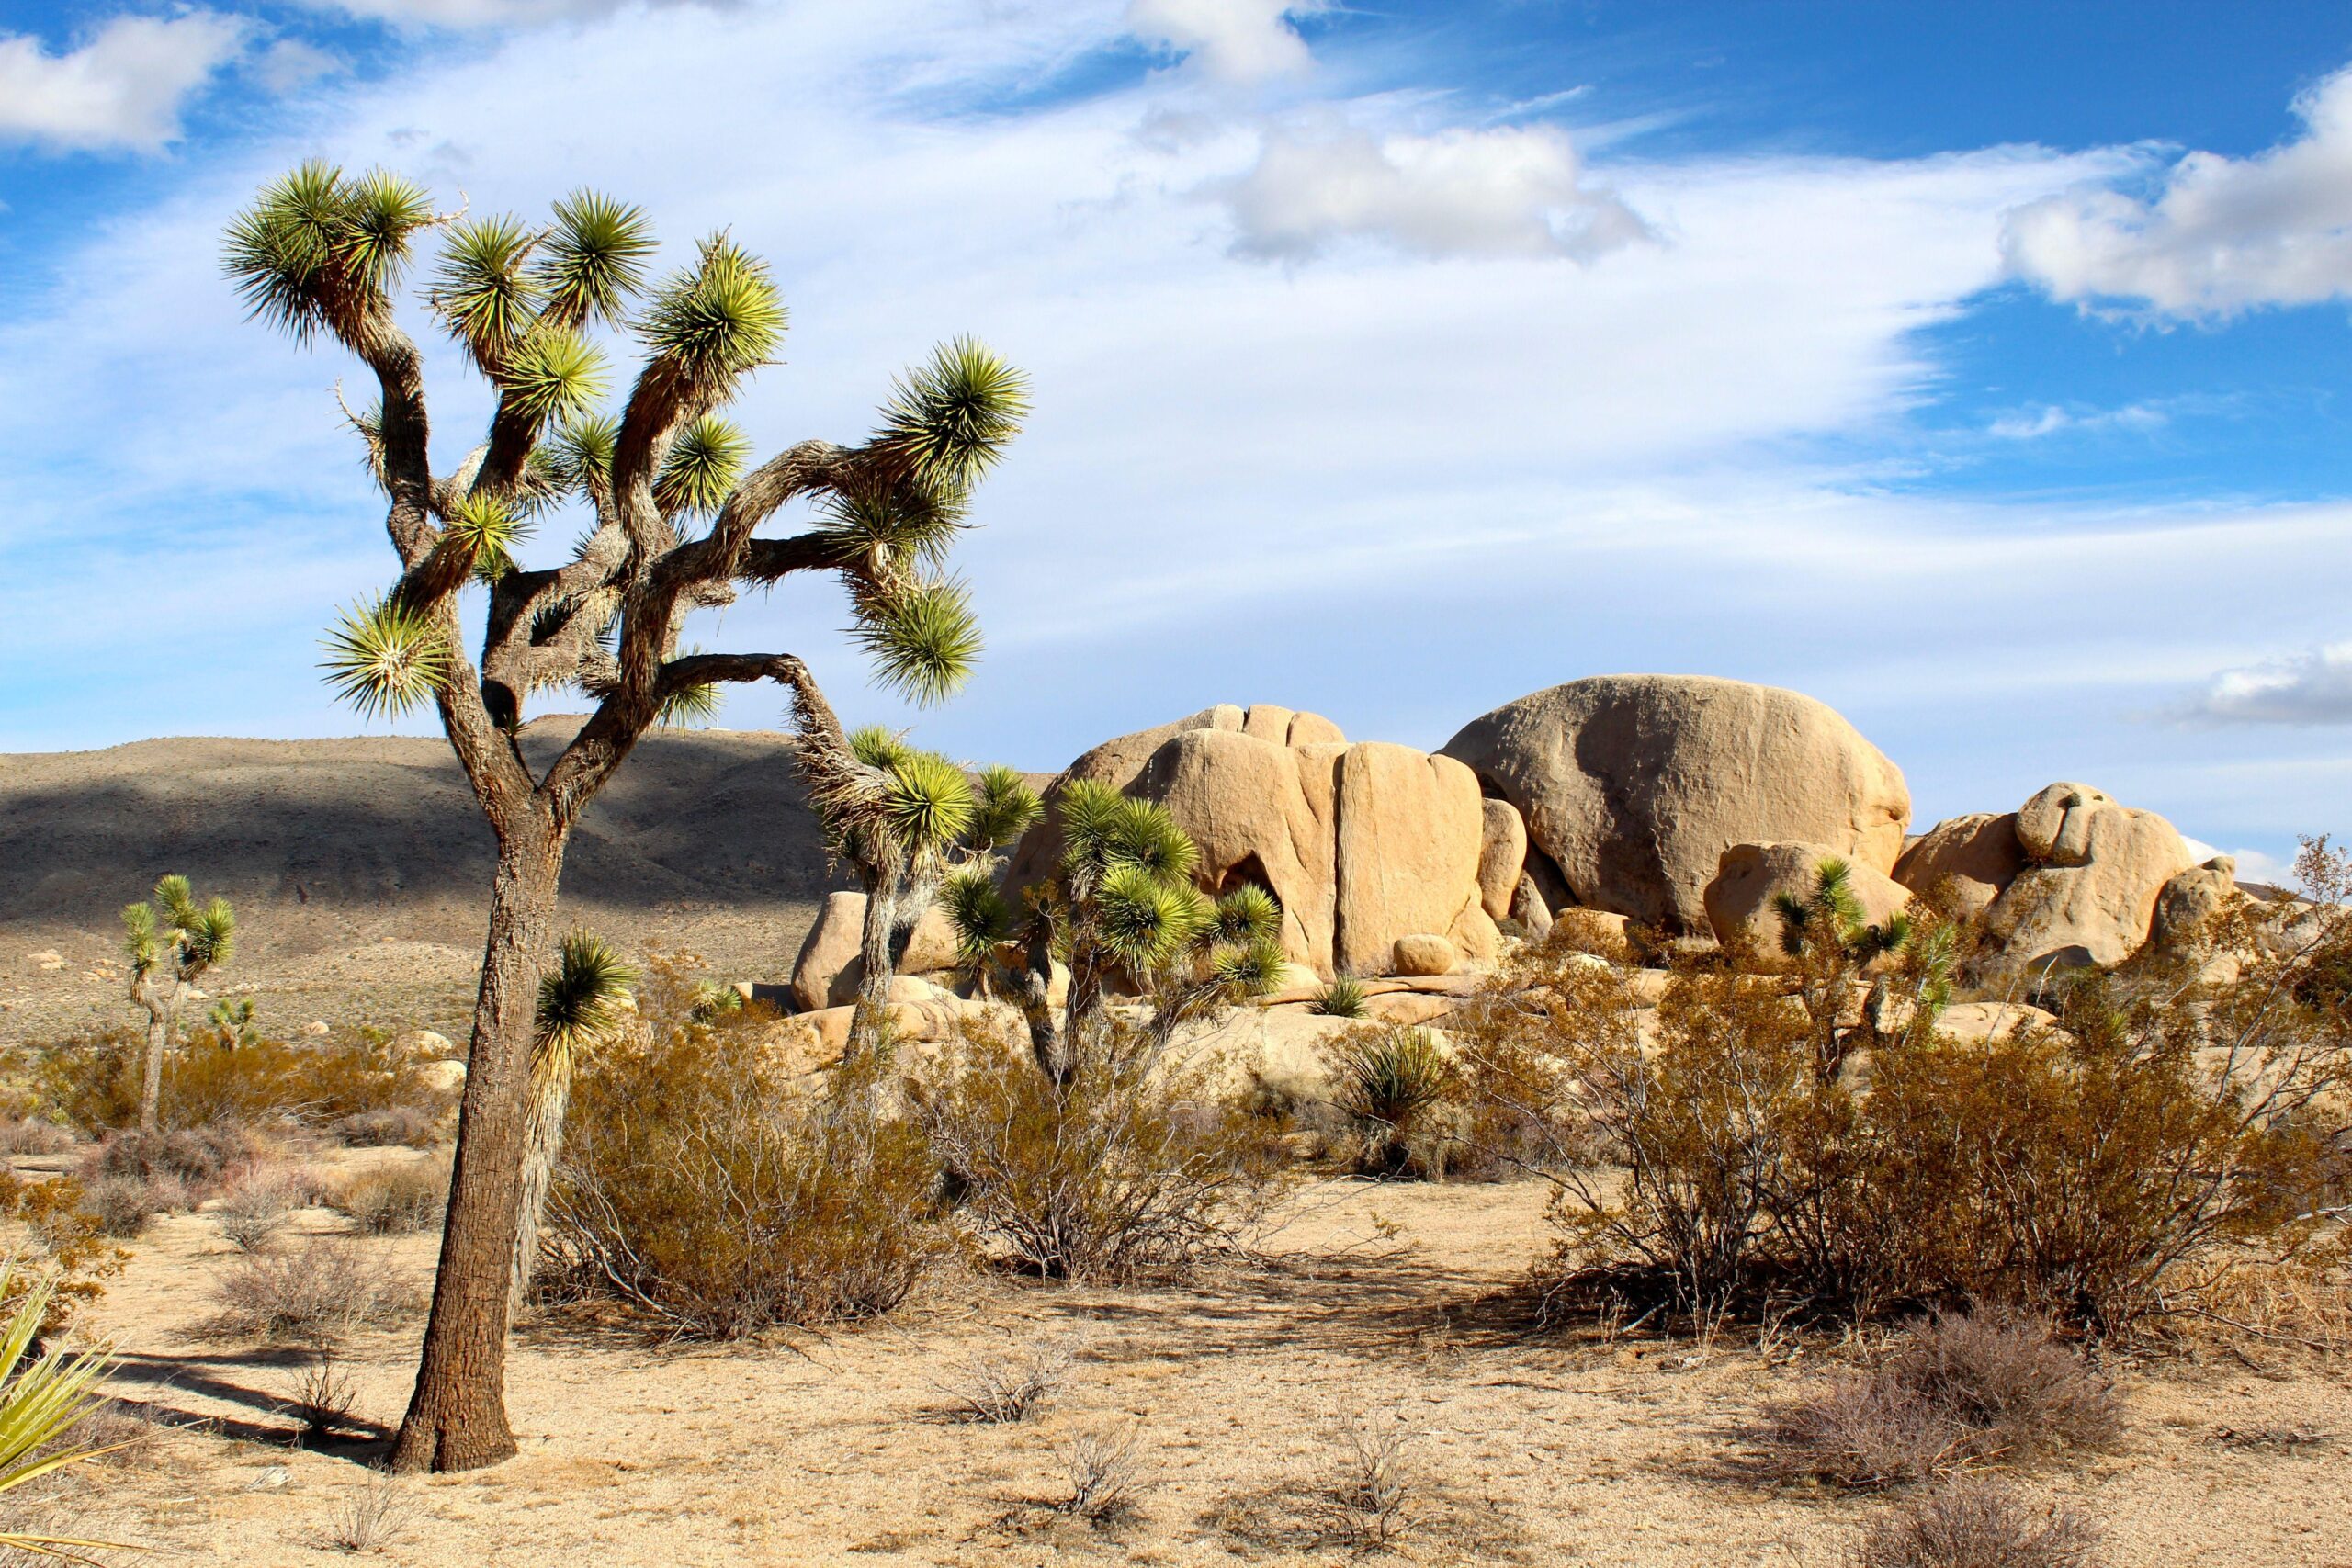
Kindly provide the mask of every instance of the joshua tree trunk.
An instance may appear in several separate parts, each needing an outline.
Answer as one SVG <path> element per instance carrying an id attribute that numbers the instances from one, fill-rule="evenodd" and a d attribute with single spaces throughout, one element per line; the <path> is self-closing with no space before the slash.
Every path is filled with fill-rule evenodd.
<path id="1" fill-rule="evenodd" d="M 876 1041 L 887 1025 L 890 987 L 895 976 L 897 949 L 892 940 L 897 923 L 899 877 L 887 866 L 869 879 L 861 933 L 862 978 L 851 1025 L 846 1058 L 854 1062 L 872 1052 Z"/>
<path id="2" fill-rule="evenodd" d="M 153 985 L 143 983 L 134 988 L 133 998 L 149 1014 L 139 1114 L 139 1130 L 146 1134 L 155 1133 L 158 1125 L 161 1076 L 170 1029 L 170 1010 Z"/>
<path id="3" fill-rule="evenodd" d="M 463 1470 L 497 1462 L 516 1453 L 503 1403 L 504 1354 L 512 1292 L 512 1262 L 519 1220 L 537 987 L 549 951 L 566 830 L 535 810 L 528 820 L 502 829 L 492 910 L 460 1117 L 448 1212 L 417 1382 L 390 1461 L 398 1472 Z"/>

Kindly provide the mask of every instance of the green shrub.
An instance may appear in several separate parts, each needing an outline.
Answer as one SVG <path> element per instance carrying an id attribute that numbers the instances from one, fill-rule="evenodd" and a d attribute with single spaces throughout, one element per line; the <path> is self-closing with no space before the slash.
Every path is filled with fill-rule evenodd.
<path id="1" fill-rule="evenodd" d="M 552 1294 L 615 1296 L 648 1313 L 678 1336 L 734 1339 L 782 1324 L 814 1324 L 874 1316 L 897 1307 L 952 1244 L 936 1213 L 937 1168 L 915 1125 L 877 1111 L 881 1098 L 852 1084 L 825 1098 L 784 1073 L 762 1041 L 760 1020 L 739 1015 L 676 1025 L 655 1037 L 616 1041 L 581 1066 L 572 1089 L 563 1145 L 541 1229 L 540 1288 Z"/>
<path id="2" fill-rule="evenodd" d="M 1339 977 L 1329 983 L 1312 1003 L 1309 1011 L 1318 1015 L 1360 1021 L 1367 1015 L 1367 995 L 1362 982 L 1349 977 Z"/>
<path id="3" fill-rule="evenodd" d="M 1335 1100 L 1355 1125 L 1361 1140 L 1357 1167 L 1368 1175 L 1443 1175 L 1448 1138 L 1441 1132 L 1430 1137 L 1430 1128 L 1450 1098 L 1453 1088 L 1453 1066 L 1434 1035 L 1427 1029 L 1392 1026 L 1348 1032 L 1325 1049 L 1335 1081 Z"/>

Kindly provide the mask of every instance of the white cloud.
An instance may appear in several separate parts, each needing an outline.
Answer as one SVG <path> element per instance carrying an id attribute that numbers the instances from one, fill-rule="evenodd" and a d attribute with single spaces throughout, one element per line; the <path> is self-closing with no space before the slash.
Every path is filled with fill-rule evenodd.
<path id="1" fill-rule="evenodd" d="M 2108 188 L 2084 187 L 2021 206 L 2007 218 L 2002 246 L 2013 269 L 2064 301 L 2136 300 L 2160 315 L 2211 320 L 2258 306 L 2307 304 L 2352 297 L 2352 66 L 2328 76 L 2293 105 L 2306 130 L 2301 138 L 2243 160 L 2194 151 L 2171 166 L 2152 200 Z"/>
<path id="2" fill-rule="evenodd" d="M 1587 261 L 1649 236 L 1649 229 L 1617 195 L 1588 186 L 1575 146 L 1557 127 L 1530 126 L 1380 135 L 1351 127 L 1317 131 L 1277 128 L 1265 134 L 1256 164 L 1243 175 L 1208 187 L 1226 205 L 1236 229 L 1235 252 L 1261 259 L 1296 261 L 1311 258 L 1346 241 L 1363 240 L 1421 257 L 1550 255 Z"/>
<path id="3" fill-rule="evenodd" d="M 2254 883 L 2270 886 L 2291 889 L 2299 886 L 2291 861 L 2258 849 L 2240 849 L 2223 850 L 2194 837 L 2184 834 L 2183 840 L 2191 854 L 2201 864 L 2220 855 L 2227 855 L 2235 862 L 2234 879 L 2241 883 Z"/>
<path id="4" fill-rule="evenodd" d="M 2352 641 L 2320 646 L 2285 658 L 2220 671 L 2181 712 L 2183 717 L 2210 723 L 2317 726 L 2352 724 Z"/>
<path id="5" fill-rule="evenodd" d="M 0 34 L 0 141 L 22 141 L 62 151 L 159 151 L 179 135 L 179 115 L 186 101 L 242 48 L 250 28 L 244 20 L 198 9 L 169 17 L 117 17 L 69 53 L 51 54 L 30 34 Z"/>
<path id="6" fill-rule="evenodd" d="M 1997 439 L 2016 441 L 2034 440 L 2064 432 L 2095 432 L 2119 430 L 2145 434 L 2168 423 L 2167 412 L 2154 404 L 2143 402 L 2108 410 L 2073 408 L 2044 404 L 1995 417 L 1986 426 L 1986 434 Z"/>
<path id="7" fill-rule="evenodd" d="M 634 0 L 292 0 L 302 6 L 400 26 L 467 29 L 529 27 L 559 21 L 586 19 L 616 13 Z M 643 0 L 649 6 L 693 4 L 698 0 Z"/>
<path id="8" fill-rule="evenodd" d="M 1306 73 L 1312 63 L 1307 47 L 1286 18 L 1321 8 L 1321 4 L 1300 4 L 1294 0 L 1130 0 L 1125 17 L 1125 28 L 1136 37 L 1189 57 L 1214 79 L 1230 83 L 1252 83 Z"/>
<path id="9" fill-rule="evenodd" d="M 252 78 L 266 90 L 277 96 L 291 92 L 322 77 L 339 73 L 346 67 L 339 56 L 299 39 L 282 38 L 269 46 L 247 68 Z"/>

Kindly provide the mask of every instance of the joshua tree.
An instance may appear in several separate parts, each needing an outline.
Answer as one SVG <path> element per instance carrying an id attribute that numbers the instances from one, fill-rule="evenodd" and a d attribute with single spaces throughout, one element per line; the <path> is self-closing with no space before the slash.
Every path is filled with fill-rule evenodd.
<path id="1" fill-rule="evenodd" d="M 1834 856 L 1817 863 L 1813 887 L 1802 896 L 1785 893 L 1775 896 L 1784 953 L 1793 961 L 1798 998 L 1809 1020 L 1815 1069 L 1822 1081 L 1833 1080 L 1856 1044 L 1882 1041 L 1899 996 L 1911 1001 L 1906 1028 L 1914 1033 L 1929 1029 L 1949 1000 L 1957 947 L 1957 931 L 1948 921 L 1918 922 L 1900 912 L 1877 924 L 1868 923 L 1852 888 L 1849 863 Z M 1873 970 L 1858 1027 L 1842 1028 L 1841 1017 L 1852 981 Z"/>
<path id="2" fill-rule="evenodd" d="M 148 1014 L 148 1028 L 139 1112 L 140 1131 L 156 1131 L 163 1064 L 178 1010 L 197 980 L 210 968 L 228 964 L 233 948 L 234 917 L 229 902 L 218 896 L 200 908 L 196 904 L 187 877 L 168 874 L 157 882 L 151 901 L 130 904 L 121 912 L 130 972 L 130 998 Z"/>
<path id="3" fill-rule="evenodd" d="M 536 1261 L 539 1228 L 555 1165 L 560 1156 L 571 1088 L 580 1055 L 606 1042 L 619 1030 L 631 1010 L 629 990 L 638 975 L 607 943 L 583 930 L 563 939 L 556 966 L 540 982 L 537 1006 L 518 1222 L 512 1258 L 510 1320 L 526 1299 Z"/>
<path id="4" fill-rule="evenodd" d="M 969 962 L 989 976 L 1023 1011 L 1037 1065 L 1056 1083 L 1068 1083 L 1086 1060 L 1108 1050 L 1112 1035 L 1105 987 L 1114 972 L 1123 972 L 1145 989 L 1151 1009 L 1141 1048 L 1162 1049 L 1183 1022 L 1215 1007 L 1272 988 L 1283 970 L 1279 905 L 1265 889 L 1245 884 L 1212 901 L 1192 884 L 1197 849 L 1160 806 L 1129 798 L 1095 781 L 1068 784 L 1055 804 L 1066 850 L 1052 876 L 1022 893 L 1019 913 L 986 868 L 969 868 L 948 878 L 943 897 Z M 1065 1002 L 1057 1013 L 1047 998 L 1055 958 L 1066 960 L 1070 975 Z M 1004 963 L 1004 947 L 1018 942 L 1019 962 Z"/>
<path id="5" fill-rule="evenodd" d="M 493 1463 L 515 1452 L 503 1405 L 503 1360 L 538 979 L 546 964 L 563 851 L 580 814 L 650 726 L 710 704 L 717 682 L 775 680 L 817 712 L 825 702 L 801 660 L 788 654 L 681 652 L 684 616 L 797 573 L 831 573 L 847 588 L 855 633 L 887 682 L 930 701 L 962 681 L 980 644 L 965 592 L 940 573 L 974 484 L 1016 433 L 1024 404 L 1022 378 L 975 343 L 958 340 L 897 383 L 874 435 L 856 447 L 807 440 L 747 470 L 748 441 L 718 413 L 781 345 L 786 312 L 766 266 L 722 233 L 703 241 L 681 270 L 648 288 L 653 238 L 639 209 L 585 192 L 555 203 L 550 222 L 435 216 L 421 188 L 381 171 L 356 177 L 311 163 L 267 187 L 229 230 L 225 263 L 254 314 L 305 344 L 330 336 L 374 373 L 379 401 L 350 417 L 389 502 L 386 525 L 401 570 L 389 592 L 350 612 L 328 639 L 329 680 L 368 715 L 433 705 L 498 842 L 488 935 L 472 1029 L 451 1199 L 417 1383 L 392 1456 L 396 1469 L 457 1470 Z M 425 305 L 496 394 L 485 438 L 446 473 L 432 470 L 421 354 L 396 320 L 393 294 L 424 234 L 445 233 Z M 526 697 L 568 684 L 594 701 L 590 717 L 546 769 L 534 769 L 518 741 Z M 558 565 L 526 570 L 514 558 L 533 518 L 569 500 L 585 507 L 586 529 Z M 599 415 L 605 369 L 590 333 L 601 325 L 633 335 L 643 359 L 616 415 Z M 478 662 L 468 660 L 458 619 L 462 589 L 485 581 L 488 605 Z M 812 520 L 786 537 L 753 536 L 779 508 L 812 502 Z"/>
<path id="6" fill-rule="evenodd" d="M 977 791 L 966 771 L 939 754 L 909 747 L 901 736 L 870 726 L 842 739 L 805 708 L 798 713 L 801 767 L 833 851 L 851 863 L 866 895 L 861 938 L 862 977 L 844 1060 L 856 1062 L 872 1053 L 884 1032 L 890 982 L 905 954 L 915 925 L 934 901 L 943 876 L 955 868 L 990 867 L 993 851 L 1021 836 L 1041 813 L 1038 801 L 1014 771 L 998 764 L 981 772 Z"/>

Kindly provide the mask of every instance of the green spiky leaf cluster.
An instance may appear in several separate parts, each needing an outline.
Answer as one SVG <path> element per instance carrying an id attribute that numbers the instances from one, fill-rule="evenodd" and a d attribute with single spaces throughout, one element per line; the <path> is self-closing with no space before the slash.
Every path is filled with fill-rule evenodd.
<path id="1" fill-rule="evenodd" d="M 657 366 L 704 400 L 723 397 L 740 377 L 771 361 L 783 341 L 788 315 L 767 266 L 721 233 L 701 242 L 697 265 L 676 275 L 656 291 L 636 327 Z"/>
<path id="2" fill-rule="evenodd" d="M 442 630 L 431 619 L 408 609 L 388 595 L 371 604 L 357 604 L 346 611 L 322 642 L 322 668 L 332 690 L 368 718 L 399 716 L 430 701 L 453 674 L 457 660 Z"/>
<path id="3" fill-rule="evenodd" d="M 857 619 L 850 634 L 873 663 L 878 682 L 922 704 L 937 703 L 959 689 L 970 676 L 984 643 L 966 587 L 958 581 L 922 582 L 857 604 Z"/>
<path id="4" fill-rule="evenodd" d="M 1013 843 L 1037 821 L 1044 812 L 1041 801 L 1017 772 L 1002 764 L 991 764 L 981 771 L 969 836 L 971 846 L 978 852 L 987 852 Z"/>
<path id="5" fill-rule="evenodd" d="M 526 515 L 501 500 L 477 491 L 462 499 L 447 523 L 447 537 L 468 555 L 476 575 L 486 581 L 494 581 L 514 568 L 512 550 L 529 536 L 530 527 Z"/>
<path id="6" fill-rule="evenodd" d="M 577 930 L 561 942 L 556 965 L 541 978 L 535 1010 L 535 1049 L 540 1061 L 564 1058 L 609 1038 L 628 1017 L 629 991 L 638 973 L 607 942 L 591 932 Z"/>
<path id="7" fill-rule="evenodd" d="M 1330 981 L 1310 1005 L 1309 1010 L 1317 1015 L 1359 1021 L 1368 1015 L 1367 997 L 1363 984 L 1353 978 L 1342 976 Z"/>
<path id="8" fill-rule="evenodd" d="M 251 315 L 283 329 L 306 344 L 322 330 L 346 338 L 356 333 L 372 315 L 389 310 L 389 296 L 408 261 L 412 237 L 435 220 L 423 189 L 379 169 L 353 178 L 327 162 L 312 160 L 265 187 L 255 203 L 232 220 L 227 234 L 223 262 Z"/>
<path id="9" fill-rule="evenodd" d="M 958 495 L 986 473 L 1018 433 L 1029 409 L 1026 378 L 975 339 L 959 337 L 936 348 L 929 360 L 899 378 L 885 409 L 876 445 L 909 474 Z"/>
<path id="10" fill-rule="evenodd" d="M 102 1349 L 70 1353 L 55 1340 L 40 1347 L 41 1329 L 54 1299 L 55 1282 L 43 1280 L 18 1299 L 0 1339 L 0 1499 L 60 1470 L 119 1450 L 124 1444 L 93 1446 L 75 1438 L 105 1402 L 94 1388 L 111 1370 L 112 1360 Z M 121 1543 L 58 1536 L 15 1529 L 0 1531 L 0 1549 L 80 1562 L 95 1562 L 89 1551 L 121 1547 Z M 15 1264 L 0 1262 L 0 1297 L 10 1292 Z"/>
<path id="11" fill-rule="evenodd" d="M 1135 866 L 1163 881 L 1189 880 L 1198 860 L 1197 847 L 1161 807 L 1154 803 L 1132 799 L 1101 781 L 1073 780 L 1064 788 L 1057 807 L 1064 842 L 1063 871 L 1080 887 L 1099 880 L 1117 866 Z"/>
<path id="12" fill-rule="evenodd" d="M 933 751 L 909 750 L 889 764 L 879 808 L 884 829 L 899 843 L 917 852 L 940 853 L 963 840 L 971 823 L 975 805 L 970 781 L 963 769 Z"/>
<path id="13" fill-rule="evenodd" d="M 207 970 L 227 964 L 233 954 L 236 925 L 232 906 L 220 896 L 198 904 L 187 877 L 173 873 L 159 878 L 149 901 L 127 905 L 120 913 L 125 931 L 124 949 L 135 976 L 141 976 L 167 965 L 177 981 L 191 982 Z"/>
<path id="14" fill-rule="evenodd" d="M 965 866 L 951 874 L 943 884 L 937 900 L 957 939 L 956 963 L 963 970 L 975 970 L 984 964 L 1000 945 L 1013 935 L 1013 910 L 990 871 L 983 866 Z"/>
<path id="15" fill-rule="evenodd" d="M 653 485 L 656 502 L 665 515 L 707 515 L 719 509 L 741 478 L 752 448 L 749 439 L 733 423 L 715 415 L 706 415 L 688 424 L 674 439 Z"/>

